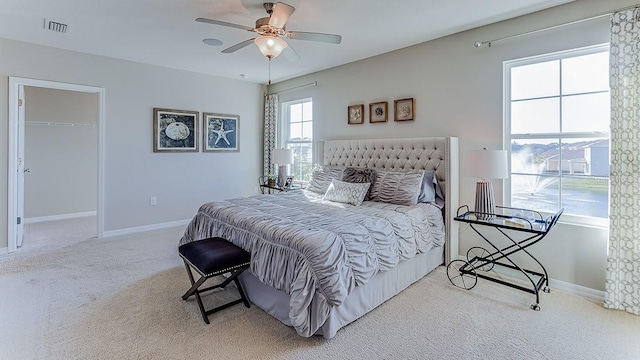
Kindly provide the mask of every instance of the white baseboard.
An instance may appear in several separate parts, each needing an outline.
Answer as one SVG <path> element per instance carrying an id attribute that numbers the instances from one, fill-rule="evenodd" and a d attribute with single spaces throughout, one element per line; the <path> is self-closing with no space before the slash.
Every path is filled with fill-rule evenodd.
<path id="1" fill-rule="evenodd" d="M 5 255 L 9 253 L 8 251 L 8 247 L 2 247 L 4 248 L 0 248 L 0 255 Z"/>
<path id="2" fill-rule="evenodd" d="M 605 292 L 575 284 L 551 278 L 549 278 L 549 286 L 552 291 L 556 290 L 575 295 L 580 296 L 593 301 L 601 303 L 604 302 Z M 500 267 L 494 267 L 492 272 L 495 272 L 505 279 L 522 280 L 522 278 L 518 279 L 512 275 L 518 271 L 510 270 Z M 458 254 L 458 259 L 466 261 L 466 257 Z"/>
<path id="3" fill-rule="evenodd" d="M 605 292 L 598 290 L 574 284 L 550 278 L 550 287 L 563 292 L 572 294 L 580 296 L 596 302 L 600 303 L 604 302 Z"/>
<path id="4" fill-rule="evenodd" d="M 98 212 L 94 211 L 87 211 L 89 212 L 84 212 L 64 214 L 48 216 L 28 218 L 24 218 L 24 224 L 29 224 L 42 222 L 71 219 L 87 217 L 96 216 Z"/>
<path id="5" fill-rule="evenodd" d="M 103 233 L 103 237 L 109 237 L 143 232 L 148 231 L 163 229 L 179 226 L 183 226 L 188 224 L 192 219 L 187 219 L 185 220 L 181 220 L 170 222 L 149 225 L 136 227 L 127 228 L 115 230 L 106 231 Z"/>

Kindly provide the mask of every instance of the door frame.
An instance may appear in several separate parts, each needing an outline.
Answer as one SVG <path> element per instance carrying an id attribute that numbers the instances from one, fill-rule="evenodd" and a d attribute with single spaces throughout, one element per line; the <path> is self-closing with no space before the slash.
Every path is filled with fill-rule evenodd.
<path id="1" fill-rule="evenodd" d="M 7 230 L 8 252 L 13 252 L 17 250 L 17 230 L 18 196 L 17 191 L 18 143 L 19 86 L 27 86 L 98 94 L 98 128 L 97 171 L 98 178 L 97 185 L 97 238 L 103 237 L 104 229 L 104 132 L 105 110 L 105 89 L 97 87 L 49 81 L 9 76 L 9 122 L 8 145 L 8 187 L 7 200 L 8 204 L 7 215 Z"/>

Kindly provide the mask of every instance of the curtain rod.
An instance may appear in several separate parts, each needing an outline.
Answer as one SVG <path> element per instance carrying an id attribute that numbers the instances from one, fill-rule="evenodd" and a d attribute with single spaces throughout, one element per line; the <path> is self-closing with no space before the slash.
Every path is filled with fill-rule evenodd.
<path id="1" fill-rule="evenodd" d="M 481 41 L 476 41 L 473 45 L 477 48 L 481 47 L 484 45 L 491 47 L 493 43 L 509 39 L 530 35 L 537 33 L 575 24 L 592 20 L 611 15 L 617 12 L 631 9 L 640 7 L 640 3 L 635 5 L 621 8 L 597 15 L 590 17 L 548 27 L 519 34 L 507 36 L 491 40 Z"/>
<path id="2" fill-rule="evenodd" d="M 299 89 L 308 87 L 313 86 L 317 86 L 317 81 L 315 81 L 310 83 L 301 85 L 287 89 L 282 90 L 275 93 L 268 93 L 267 95 L 275 94 L 279 94 L 281 93 Z"/>

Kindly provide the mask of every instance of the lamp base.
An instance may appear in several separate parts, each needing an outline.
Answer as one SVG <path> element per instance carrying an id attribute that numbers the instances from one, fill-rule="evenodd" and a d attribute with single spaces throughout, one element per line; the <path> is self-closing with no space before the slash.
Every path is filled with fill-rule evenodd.
<path id="1" fill-rule="evenodd" d="M 284 188 L 286 181 L 286 176 L 287 178 L 286 171 L 286 165 L 279 165 L 278 170 L 278 184 L 280 188 Z"/>
<path id="2" fill-rule="evenodd" d="M 496 218 L 495 211 L 495 203 L 493 190 L 491 181 L 486 179 L 479 179 L 476 184 L 475 213 L 477 220 L 486 220 L 484 221 L 492 220 Z"/>

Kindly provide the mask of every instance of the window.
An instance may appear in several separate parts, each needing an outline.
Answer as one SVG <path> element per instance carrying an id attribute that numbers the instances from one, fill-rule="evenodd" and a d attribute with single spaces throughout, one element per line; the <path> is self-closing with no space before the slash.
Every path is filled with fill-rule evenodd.
<path id="1" fill-rule="evenodd" d="M 554 212 L 562 206 L 566 214 L 584 217 L 604 219 L 608 218 L 610 96 L 609 91 L 609 47 L 604 45 L 506 62 L 504 66 L 505 84 L 505 141 L 511 153 L 511 174 L 509 188 L 511 206 Z"/>
<path id="2" fill-rule="evenodd" d="M 290 173 L 296 181 L 309 181 L 311 177 L 313 162 L 313 156 L 312 152 L 313 146 L 313 105 L 311 99 L 303 99 L 283 104 L 283 147 L 293 150 L 294 158 L 294 162 L 290 169 Z"/>

